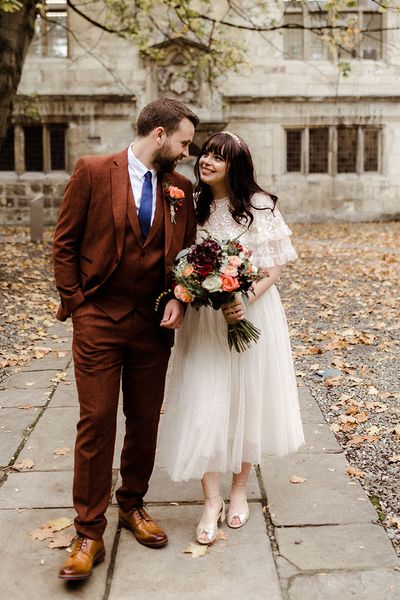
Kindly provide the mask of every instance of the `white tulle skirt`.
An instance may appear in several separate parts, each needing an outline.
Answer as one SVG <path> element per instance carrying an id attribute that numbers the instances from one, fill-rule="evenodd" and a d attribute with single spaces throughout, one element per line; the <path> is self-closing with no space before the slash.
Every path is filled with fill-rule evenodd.
<path id="1" fill-rule="evenodd" d="M 285 455 L 298 449 L 304 442 L 287 322 L 277 289 L 274 285 L 261 298 L 248 307 L 246 317 L 262 331 L 259 341 L 242 354 L 229 350 L 227 340 L 227 325 L 221 312 L 208 307 L 198 310 L 188 307 L 183 325 L 177 333 L 167 378 L 164 421 L 159 440 L 159 449 L 171 478 L 177 481 L 199 479 L 207 472 L 240 472 L 242 461 L 258 465 L 265 454 Z"/>

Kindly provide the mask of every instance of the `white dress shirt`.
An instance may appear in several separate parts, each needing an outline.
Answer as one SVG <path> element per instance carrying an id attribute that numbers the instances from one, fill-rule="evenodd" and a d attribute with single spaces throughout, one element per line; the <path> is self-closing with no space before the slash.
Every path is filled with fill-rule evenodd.
<path id="1" fill-rule="evenodd" d="M 144 175 L 149 170 L 152 174 L 152 182 L 153 196 L 151 220 L 151 225 L 153 222 L 156 206 L 157 182 L 157 172 L 146 167 L 133 153 L 131 144 L 128 149 L 128 171 L 132 190 L 136 208 L 138 214 L 140 206 L 142 190 L 144 181 Z"/>

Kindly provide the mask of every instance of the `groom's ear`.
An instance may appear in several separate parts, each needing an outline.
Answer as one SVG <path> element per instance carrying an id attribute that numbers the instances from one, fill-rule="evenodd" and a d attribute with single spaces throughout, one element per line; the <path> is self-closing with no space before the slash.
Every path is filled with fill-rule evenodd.
<path id="1" fill-rule="evenodd" d="M 165 141 L 167 137 L 167 133 L 163 127 L 159 126 L 152 131 L 151 134 L 156 143 L 161 146 Z"/>

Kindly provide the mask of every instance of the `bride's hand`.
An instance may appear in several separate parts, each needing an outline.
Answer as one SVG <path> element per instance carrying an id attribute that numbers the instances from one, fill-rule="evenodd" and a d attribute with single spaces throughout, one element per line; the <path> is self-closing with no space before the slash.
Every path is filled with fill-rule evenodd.
<path id="1" fill-rule="evenodd" d="M 228 304 L 222 305 L 221 309 L 227 323 L 229 324 L 233 324 L 245 318 L 246 308 L 241 296 L 242 295 L 238 295 L 234 301 Z"/>

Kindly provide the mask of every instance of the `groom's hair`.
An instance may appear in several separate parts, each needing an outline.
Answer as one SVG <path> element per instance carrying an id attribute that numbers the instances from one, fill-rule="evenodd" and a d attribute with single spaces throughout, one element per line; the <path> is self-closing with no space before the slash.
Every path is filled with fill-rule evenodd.
<path id="1" fill-rule="evenodd" d="M 154 129 L 158 127 L 163 127 L 168 135 L 172 134 L 178 127 L 180 122 L 185 118 L 191 121 L 196 128 L 199 123 L 199 117 L 192 111 L 181 101 L 165 97 L 162 97 L 151 102 L 145 106 L 139 115 L 137 122 L 137 130 L 138 136 L 142 137 L 146 136 Z"/>

